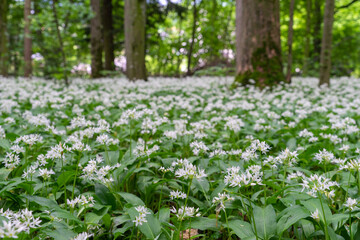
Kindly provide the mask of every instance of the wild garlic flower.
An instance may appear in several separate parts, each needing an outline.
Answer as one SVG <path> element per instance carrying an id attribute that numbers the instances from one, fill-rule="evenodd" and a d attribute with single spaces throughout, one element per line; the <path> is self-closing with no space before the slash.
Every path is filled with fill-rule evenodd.
<path id="1" fill-rule="evenodd" d="M 358 201 L 355 199 L 353 199 L 349 197 L 344 205 L 345 207 L 349 208 L 350 211 L 354 210 L 354 208 L 358 205 Z"/>
<path id="2" fill-rule="evenodd" d="M 1 216 L 6 218 L 7 220 L 8 221 L 3 221 L 3 227 L 0 226 L 0 238 L 3 238 L 7 237 L 12 238 L 17 238 L 17 234 L 24 232 L 29 233 L 30 229 L 32 229 L 40 227 L 41 222 L 40 218 L 35 218 L 32 213 L 33 212 L 26 209 L 21 210 L 18 212 L 14 212 L 10 210 L 8 210 L 4 211 L 4 209 L 0 209 L 0 214 Z"/>
<path id="3" fill-rule="evenodd" d="M 109 183 L 114 181 L 112 177 L 108 175 L 113 171 L 113 170 L 121 166 L 121 164 L 117 164 L 113 166 L 106 165 L 104 166 L 99 166 L 99 164 L 103 161 L 101 157 L 97 157 L 96 160 L 92 158 L 82 170 L 83 174 L 80 177 L 88 181 L 92 181 L 104 183 Z"/>
<path id="4" fill-rule="evenodd" d="M 197 156 L 201 153 L 200 152 L 206 153 L 209 149 L 202 141 L 195 141 L 191 143 L 190 142 L 190 147 L 192 150 L 195 156 Z"/>
<path id="5" fill-rule="evenodd" d="M 41 168 L 39 170 L 39 176 L 40 176 L 45 180 L 49 179 L 51 176 L 52 175 L 56 174 L 55 173 L 51 168 L 50 170 Z"/>
<path id="6" fill-rule="evenodd" d="M 239 132 L 241 129 L 241 128 L 245 126 L 244 122 L 236 116 L 230 116 L 223 119 L 226 121 L 225 126 L 224 124 L 225 129 L 227 129 L 231 130 L 235 132 Z"/>
<path id="7" fill-rule="evenodd" d="M 0 127 L 0 139 L 2 139 L 6 137 L 6 135 L 5 131 L 2 127 L 1 125 Z"/>
<path id="8" fill-rule="evenodd" d="M 186 207 L 183 206 L 178 209 L 177 209 L 174 207 L 171 208 L 170 211 L 177 216 L 179 220 L 182 220 L 186 218 L 197 217 L 201 216 L 201 214 L 199 212 L 198 214 L 199 208 L 189 207 L 186 206 Z"/>
<path id="9" fill-rule="evenodd" d="M 204 177 L 207 177 L 204 170 L 196 166 L 191 163 L 186 159 L 180 159 L 175 162 L 171 163 L 174 168 L 176 165 L 177 169 L 175 171 L 175 176 L 179 178 L 183 177 L 185 179 L 191 178 L 195 178 L 200 179 Z"/>
<path id="10" fill-rule="evenodd" d="M 146 217 L 146 215 L 151 214 L 151 213 L 148 208 L 147 208 L 144 206 L 138 205 L 140 206 L 135 207 L 136 211 L 140 214 L 139 215 L 135 217 L 135 220 L 131 221 L 135 223 L 135 226 L 137 226 L 141 225 L 146 222 L 147 222 Z"/>
<path id="11" fill-rule="evenodd" d="M 63 159 L 65 158 L 64 154 L 66 151 L 66 149 L 62 143 L 59 143 L 59 144 L 52 147 L 51 146 L 51 150 L 48 151 L 45 156 L 46 159 L 50 159 L 52 160 L 59 159 Z"/>
<path id="12" fill-rule="evenodd" d="M 10 148 L 10 149 L 17 154 L 23 153 L 25 152 L 25 148 L 16 144 L 14 145 Z"/>
<path id="13" fill-rule="evenodd" d="M 227 174 L 224 179 L 225 184 L 230 186 L 231 187 L 253 186 L 258 185 L 263 185 L 262 180 L 263 172 L 261 172 L 261 166 L 257 165 L 252 165 L 244 172 L 239 173 L 240 171 L 240 167 L 232 167 L 227 169 Z"/>
<path id="14" fill-rule="evenodd" d="M 263 141 L 262 143 L 260 140 L 256 139 L 252 141 L 251 144 L 249 148 L 255 151 L 258 151 L 262 153 L 262 154 L 266 154 L 271 148 L 267 143 Z"/>
<path id="15" fill-rule="evenodd" d="M 284 165 L 293 166 L 297 163 L 297 158 L 298 154 L 297 151 L 295 151 L 291 152 L 287 147 L 285 150 L 281 151 L 279 155 L 277 156 L 278 160 L 278 162 Z"/>
<path id="16" fill-rule="evenodd" d="M 13 169 L 20 165 L 20 159 L 18 155 L 14 153 L 6 153 L 6 155 L 4 159 L 3 160 L 5 167 L 9 169 Z"/>
<path id="17" fill-rule="evenodd" d="M 174 191 L 171 191 L 170 194 L 170 198 L 171 200 L 176 199 L 180 199 L 178 198 L 182 199 L 186 199 L 187 195 L 187 194 L 178 190 Z"/>
<path id="18" fill-rule="evenodd" d="M 320 149 L 319 153 L 316 153 L 314 158 L 320 162 L 320 163 L 324 162 L 327 163 L 331 163 L 335 158 L 334 154 L 330 152 L 329 152 L 325 149 L 324 148 L 322 152 Z"/>
<path id="19" fill-rule="evenodd" d="M 93 236 L 95 234 L 90 234 L 86 232 L 84 232 L 77 235 L 77 236 L 71 239 L 72 240 L 86 240 Z"/>
<path id="20" fill-rule="evenodd" d="M 229 201 L 233 201 L 235 199 L 228 194 L 224 193 L 218 193 L 218 196 L 213 198 L 212 203 L 215 205 L 217 205 L 216 211 L 219 212 L 222 210 L 225 210 L 225 202 Z"/>
<path id="21" fill-rule="evenodd" d="M 82 195 L 77 197 L 72 200 L 67 199 L 67 203 L 70 207 L 71 208 L 75 208 L 77 206 L 81 207 L 92 208 L 94 206 L 95 202 L 94 198 L 91 196 L 86 196 Z"/>
<path id="22" fill-rule="evenodd" d="M 38 134 L 28 134 L 30 135 L 25 135 L 17 138 L 15 141 L 16 144 L 20 144 L 18 143 L 22 142 L 30 146 L 35 145 L 33 144 L 39 143 L 43 141 L 43 137 Z"/>
<path id="23" fill-rule="evenodd" d="M 320 221 L 319 212 L 317 208 L 314 212 L 312 212 L 310 216 L 315 220 L 318 222 Z"/>
<path id="24" fill-rule="evenodd" d="M 317 193 L 323 194 L 327 197 L 331 199 L 335 196 L 335 192 L 333 188 L 339 186 L 338 182 L 332 181 L 328 178 L 315 174 L 308 177 L 302 178 L 303 182 L 301 184 L 303 188 L 302 191 L 306 190 L 306 191 L 310 196 L 317 197 Z"/>
<path id="25" fill-rule="evenodd" d="M 360 171 L 360 159 L 358 158 L 359 159 L 355 159 L 349 160 L 347 164 L 346 165 L 349 170 L 351 170 Z"/>
<path id="26" fill-rule="evenodd" d="M 112 145 L 116 145 L 119 144 L 119 140 L 117 139 L 110 138 L 108 135 L 104 134 L 97 136 L 96 142 L 100 143 L 100 144 L 108 146 Z"/>
<path id="27" fill-rule="evenodd" d="M 136 148 L 133 150 L 133 154 L 137 157 L 142 157 L 146 156 L 148 157 L 153 153 L 159 150 L 161 148 L 157 145 L 155 145 L 150 148 L 149 145 L 153 143 L 150 142 L 145 145 L 145 141 L 143 139 L 139 138 L 137 144 Z"/>

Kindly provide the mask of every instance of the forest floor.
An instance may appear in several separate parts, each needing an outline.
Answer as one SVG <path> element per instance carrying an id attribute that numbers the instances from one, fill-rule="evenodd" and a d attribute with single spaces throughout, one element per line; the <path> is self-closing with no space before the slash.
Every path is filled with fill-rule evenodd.
<path id="1" fill-rule="evenodd" d="M 190 239 L 269 239 L 275 237 L 311 239 L 315 236 L 330 239 L 357 239 L 360 235 L 359 227 L 360 157 L 359 130 L 360 118 L 360 79 L 345 78 L 333 80 L 330 88 L 318 88 L 316 78 L 296 78 L 291 85 L 280 86 L 270 91 L 260 91 L 254 88 L 229 88 L 234 78 L 204 77 L 178 80 L 164 78 L 132 83 L 124 79 L 74 80 L 69 87 L 38 79 L 0 79 L 0 238 L 17 236 L 21 239 L 43 239 L 47 237 L 55 239 Z"/>

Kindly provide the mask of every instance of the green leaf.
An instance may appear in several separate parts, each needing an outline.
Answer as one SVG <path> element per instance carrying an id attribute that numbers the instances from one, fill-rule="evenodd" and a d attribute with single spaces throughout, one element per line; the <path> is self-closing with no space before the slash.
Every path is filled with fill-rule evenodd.
<path id="1" fill-rule="evenodd" d="M 229 228 L 234 231 L 234 232 L 240 239 L 253 238 L 251 237 L 256 238 L 251 225 L 250 224 L 250 223 L 240 220 L 231 220 L 233 221 L 229 221 Z"/>
<path id="2" fill-rule="evenodd" d="M 280 235 L 291 226 L 300 220 L 309 216 L 309 212 L 307 210 L 300 206 L 295 206 L 293 207 L 287 208 L 279 215 L 282 215 L 277 224 L 277 233 Z"/>
<path id="3" fill-rule="evenodd" d="M 139 230 L 149 239 L 155 239 L 160 235 L 161 231 L 161 226 L 159 220 L 155 217 L 153 213 L 149 214 L 147 214 L 146 217 L 147 222 L 145 222 L 141 225 L 138 226 Z M 135 220 L 136 217 L 140 215 L 139 214 L 135 208 L 136 207 L 133 207 L 127 210 L 130 216 L 131 220 Z"/>
<path id="4" fill-rule="evenodd" d="M 52 216 L 65 219 L 72 220 L 78 223 L 83 224 L 83 222 L 81 221 L 69 212 L 65 210 L 61 209 L 58 209 L 51 213 Z"/>
<path id="5" fill-rule="evenodd" d="M 0 139 L 0 147 L 7 151 L 10 150 L 11 146 L 10 142 L 8 141 L 10 140 L 4 139 Z"/>
<path id="6" fill-rule="evenodd" d="M 144 205 L 146 204 L 138 197 L 133 194 L 125 192 L 117 192 L 117 194 L 118 194 L 128 203 L 132 204 L 133 206 Z"/>
<path id="7" fill-rule="evenodd" d="M 98 224 L 98 223 L 108 211 L 111 208 L 108 206 L 106 207 L 104 207 L 97 211 L 87 213 L 85 216 L 85 222 L 88 224 L 94 224 L 94 225 Z"/>
<path id="8" fill-rule="evenodd" d="M 159 221 L 162 222 L 169 222 L 170 216 L 170 209 L 168 208 L 161 208 L 159 212 L 158 213 Z"/>
<path id="9" fill-rule="evenodd" d="M 55 227 L 55 231 L 54 229 L 50 229 L 48 228 L 41 231 L 47 235 L 47 236 L 51 237 L 55 240 L 68 240 L 74 238 L 77 234 L 71 230 L 70 229 L 66 224 L 57 222 L 53 222 L 52 225 L 53 226 Z"/>
<path id="10" fill-rule="evenodd" d="M 75 171 L 64 171 L 66 172 L 62 172 L 57 179 L 57 183 L 59 187 L 61 187 L 65 185 L 75 174 Z"/>
<path id="11" fill-rule="evenodd" d="M 220 223 L 215 219 L 212 219 L 204 217 L 196 217 L 196 218 L 189 220 L 186 221 L 184 225 L 186 226 L 185 228 L 190 227 L 194 229 L 199 229 L 203 231 L 206 230 L 219 230 Z"/>
<path id="12" fill-rule="evenodd" d="M 289 150 L 294 151 L 292 150 L 296 150 L 297 142 L 296 138 L 290 138 L 287 143 L 288 144 L 286 144 L 289 149 Z"/>
<path id="13" fill-rule="evenodd" d="M 40 205 L 41 206 L 46 207 L 50 209 L 60 209 L 60 208 L 56 201 L 42 197 L 36 196 L 24 196 L 29 199 L 30 202 L 34 202 Z"/>
<path id="14" fill-rule="evenodd" d="M 11 169 L 1 168 L 0 171 L 0 181 L 5 181 L 10 173 L 11 173 L 12 170 Z"/>
<path id="15" fill-rule="evenodd" d="M 319 199 L 310 199 L 306 201 L 301 201 L 302 204 L 312 213 L 316 211 L 316 209 L 318 209 L 319 215 L 320 218 L 323 223 L 325 223 L 324 220 L 324 216 L 322 211 L 321 204 Z M 328 206 L 325 202 L 323 202 L 323 206 L 325 214 L 326 219 L 330 219 L 332 218 L 332 214 L 331 211 Z M 329 222 L 331 221 L 327 221 L 327 224 L 331 223 Z"/>
<path id="16" fill-rule="evenodd" d="M 268 206 L 264 208 L 256 206 L 255 205 L 253 209 L 255 222 L 256 227 L 258 236 L 263 239 L 266 240 L 270 239 L 271 237 L 275 235 L 276 231 L 276 216 L 275 211 L 272 206 L 273 205 L 268 205 Z"/>
<path id="17" fill-rule="evenodd" d="M 116 209 L 116 200 L 114 196 L 109 190 L 107 187 L 101 184 L 95 184 L 95 196 L 97 196 L 100 200 L 103 205 L 108 205 L 112 207 L 114 209 Z"/>

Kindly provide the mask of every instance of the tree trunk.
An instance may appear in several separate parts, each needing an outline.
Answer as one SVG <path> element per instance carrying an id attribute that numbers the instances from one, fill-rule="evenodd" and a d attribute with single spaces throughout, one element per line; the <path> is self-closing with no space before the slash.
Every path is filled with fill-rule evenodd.
<path id="1" fill-rule="evenodd" d="M 312 4 L 312 0 L 306 0 L 306 30 L 304 54 L 303 71 L 303 75 L 306 76 L 308 75 L 309 64 L 310 52 L 310 45 L 311 27 L 311 22 Z"/>
<path id="2" fill-rule="evenodd" d="M 31 5 L 31 0 L 25 0 L 24 13 L 25 28 L 24 29 L 24 64 L 25 62 L 24 71 L 24 76 L 26 77 L 30 77 L 32 73 L 32 61 L 31 57 L 32 53 L 32 42 L 30 29 L 30 25 Z"/>
<path id="3" fill-rule="evenodd" d="M 113 26 L 112 5 L 112 0 L 103 0 L 103 20 L 104 42 L 104 50 L 105 60 L 104 69 L 109 71 L 113 71 L 115 70 L 114 61 L 114 40 L 113 33 L 114 31 Z"/>
<path id="4" fill-rule="evenodd" d="M 146 13 L 146 0 L 125 0 L 125 19 L 124 23 L 125 33 L 125 43 L 126 65 L 126 73 L 128 78 L 133 81 L 138 79 L 147 80 L 146 72 L 145 59 L 145 35 Z"/>
<path id="5" fill-rule="evenodd" d="M 7 44 L 8 43 L 7 30 L 7 20 L 8 4 L 7 0 L 1 0 L 0 5 L 0 74 L 7 78 L 8 74 L 8 56 L 9 56 Z"/>
<path id="6" fill-rule="evenodd" d="M 187 75 L 191 75 L 191 63 L 193 51 L 195 38 L 196 31 L 197 19 L 197 9 L 196 0 L 194 0 L 193 3 L 193 21 L 192 32 L 191 41 L 189 47 L 188 54 L 187 59 L 188 57 L 187 71 Z"/>
<path id="7" fill-rule="evenodd" d="M 319 86 L 326 84 L 328 87 L 330 84 L 331 60 L 332 33 L 334 17 L 335 1 L 336 0 L 326 0 L 324 14 L 324 26 L 323 31 L 322 44 L 320 62 L 320 73 Z"/>
<path id="8" fill-rule="evenodd" d="M 237 62 L 235 83 L 246 85 L 251 83 L 261 88 L 279 83 L 285 81 L 282 66 L 281 48 L 280 39 L 280 13 L 279 0 L 236 0 L 236 62 Z"/>
<path id="9" fill-rule="evenodd" d="M 101 22 L 101 1 L 99 0 L 91 0 L 91 8 L 94 14 L 94 16 L 91 20 L 91 27 L 90 31 L 91 39 L 91 77 L 93 78 L 97 78 L 101 77 L 102 65 L 102 46 L 101 39 L 102 41 Z"/>
<path id="10" fill-rule="evenodd" d="M 321 49 L 321 27 L 323 19 L 322 12 L 322 5 L 323 1 L 321 0 L 316 0 L 314 1 L 315 5 L 315 8 L 313 12 L 314 19 L 313 40 L 314 50 L 313 55 L 313 59 L 314 63 L 318 63 L 320 59 Z"/>
<path id="11" fill-rule="evenodd" d="M 286 83 L 291 83 L 292 69 L 292 53 L 293 35 L 293 21 L 295 4 L 295 0 L 291 0 L 290 5 L 289 18 L 288 35 L 288 39 L 287 43 L 288 47 L 288 52 L 287 67 Z"/>

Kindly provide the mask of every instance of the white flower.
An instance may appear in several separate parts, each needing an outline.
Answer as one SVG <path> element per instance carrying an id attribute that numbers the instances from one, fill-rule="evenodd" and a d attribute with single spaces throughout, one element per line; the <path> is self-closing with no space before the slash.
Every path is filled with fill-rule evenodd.
<path id="1" fill-rule="evenodd" d="M 39 171 L 39 176 L 40 176 L 46 180 L 49 178 L 50 178 L 50 176 L 55 174 L 55 172 L 53 170 L 43 169 L 40 168 Z"/>
<path id="2" fill-rule="evenodd" d="M 90 234 L 86 232 L 84 232 L 79 234 L 74 238 L 71 239 L 73 240 L 86 240 L 93 236 L 95 234 Z"/>
<path id="3" fill-rule="evenodd" d="M 185 207 L 183 206 L 178 209 L 178 210 L 174 207 L 171 208 L 170 211 L 175 214 L 178 218 L 180 220 L 182 220 L 186 218 L 193 217 L 198 217 L 202 215 L 199 212 L 198 214 L 199 208 L 195 209 L 194 207 Z"/>
<path id="4" fill-rule="evenodd" d="M 212 201 L 213 204 L 217 205 L 217 207 L 216 211 L 219 212 L 222 210 L 225 210 L 225 202 L 234 200 L 234 198 L 229 195 L 225 193 L 218 193 L 218 197 L 214 197 Z"/>
<path id="5" fill-rule="evenodd" d="M 311 216 L 314 220 L 319 221 L 320 220 L 319 213 L 318 209 L 316 209 L 314 213 L 313 211 L 311 214 Z"/>
<path id="6" fill-rule="evenodd" d="M 353 199 L 349 197 L 344 205 L 345 206 L 349 208 L 351 212 L 353 210 L 355 210 L 353 209 L 357 206 L 358 202 L 356 199 Z"/>
<path id="7" fill-rule="evenodd" d="M 182 192 L 178 190 L 174 191 L 171 191 L 170 193 L 170 197 L 172 200 L 175 199 L 182 198 L 180 199 L 185 199 L 187 197 L 186 193 Z"/>
<path id="8" fill-rule="evenodd" d="M 137 226 L 141 225 L 146 222 L 147 222 L 145 215 L 138 215 L 140 216 L 136 216 L 135 219 L 136 220 L 131 221 L 135 223 L 135 226 Z"/>

